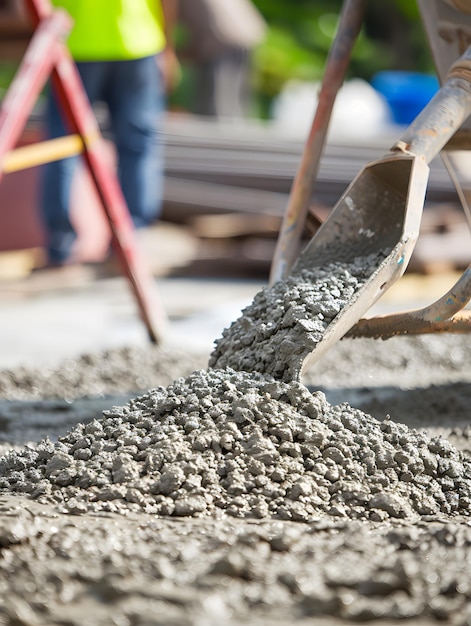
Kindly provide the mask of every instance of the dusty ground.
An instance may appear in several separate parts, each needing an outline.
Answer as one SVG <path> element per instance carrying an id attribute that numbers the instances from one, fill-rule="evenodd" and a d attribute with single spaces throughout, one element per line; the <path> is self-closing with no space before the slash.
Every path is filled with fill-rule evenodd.
<path id="1" fill-rule="evenodd" d="M 243 520 L 232 518 L 173 518 L 131 513 L 125 516 L 102 512 L 82 514 L 6 493 L 0 495 L 0 624 L 195 625 L 341 624 L 356 621 L 374 624 L 429 624 L 434 623 L 471 624 L 471 518 L 441 516 L 383 522 L 368 522 L 322 515 L 308 523 L 274 520 Z M 471 396 L 470 337 L 438 336 L 417 338 L 400 338 L 384 342 L 361 340 L 341 342 L 310 371 L 304 382 L 313 390 L 322 389 L 332 404 L 347 402 L 382 420 L 388 413 L 392 419 L 432 435 L 442 435 L 467 456 L 471 456 L 471 422 L 469 412 Z M 169 382 L 207 364 L 207 355 L 174 354 L 152 348 L 145 350 L 112 351 L 65 362 L 57 368 L 0 372 L 0 435 L 3 451 L 49 436 L 53 441 L 77 424 L 99 417 L 103 409 L 122 404 L 141 391 Z"/>

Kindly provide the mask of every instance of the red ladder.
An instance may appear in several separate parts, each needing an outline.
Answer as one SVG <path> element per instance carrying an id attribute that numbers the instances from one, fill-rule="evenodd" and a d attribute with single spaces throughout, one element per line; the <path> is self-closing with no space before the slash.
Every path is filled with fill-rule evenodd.
<path id="1" fill-rule="evenodd" d="M 141 316 L 146 326 L 150 340 L 155 343 L 161 340 L 167 317 L 157 297 L 153 277 L 146 267 L 136 246 L 133 224 L 123 195 L 116 176 L 104 158 L 102 136 L 76 67 L 65 44 L 72 22 L 67 13 L 61 10 L 53 10 L 49 0 L 26 0 L 26 6 L 32 18 L 34 29 L 33 35 L 17 72 L 0 106 L 0 183 L 4 174 L 70 156 L 81 154 L 90 173 L 111 230 L 113 246 L 137 301 Z M 30 115 L 36 101 L 49 76 L 52 77 L 71 135 L 20 148 L 14 149 Z"/>

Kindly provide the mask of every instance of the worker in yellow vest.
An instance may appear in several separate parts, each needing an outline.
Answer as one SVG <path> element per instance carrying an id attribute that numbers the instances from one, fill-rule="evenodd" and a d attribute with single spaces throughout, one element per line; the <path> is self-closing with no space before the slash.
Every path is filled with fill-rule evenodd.
<path id="1" fill-rule="evenodd" d="M 53 4 L 66 10 L 74 21 L 68 44 L 91 103 L 104 102 L 108 108 L 110 128 L 117 150 L 119 180 L 134 223 L 137 228 L 147 226 L 158 218 L 162 200 L 164 162 L 159 130 L 165 103 L 165 89 L 172 81 L 178 66 L 171 42 L 170 32 L 174 24 L 176 0 L 69 0 L 53 0 Z M 70 158 L 45 165 L 40 201 L 42 214 L 46 231 L 49 266 L 60 266 L 75 262 L 73 247 L 76 236 L 69 217 L 70 198 L 76 158 Z M 46 122 L 49 139 L 67 134 L 52 89 L 47 103 Z"/>

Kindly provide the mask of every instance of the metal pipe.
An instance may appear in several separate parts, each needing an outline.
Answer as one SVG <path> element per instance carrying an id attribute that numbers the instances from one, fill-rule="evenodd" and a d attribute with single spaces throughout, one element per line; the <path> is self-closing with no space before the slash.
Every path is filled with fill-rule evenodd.
<path id="1" fill-rule="evenodd" d="M 428 334 L 440 332 L 455 333 L 467 333 L 471 332 L 471 311 L 460 311 L 449 319 L 436 322 L 432 322 L 421 319 L 408 312 L 400 313 L 360 320 L 345 336 L 345 338 L 369 338 L 386 340 L 396 336 L 418 334 Z"/>
<path id="2" fill-rule="evenodd" d="M 392 147 L 390 151 L 397 151 L 421 157 L 428 163 L 435 157 L 471 114 L 471 45 L 451 68 L 447 81 Z"/>
<path id="3" fill-rule="evenodd" d="M 344 79 L 349 63 L 352 49 L 362 26 L 366 0 L 345 0 L 343 6 L 336 36 L 330 50 L 319 96 L 318 104 L 311 129 L 304 150 L 301 163 L 292 187 L 288 204 L 280 231 L 270 273 L 270 285 L 287 276 L 296 258 L 302 233 L 305 223 L 314 184 L 317 174 L 321 155 L 324 147 L 330 119 L 337 93 Z"/>
<path id="4" fill-rule="evenodd" d="M 76 134 L 49 140 L 25 146 L 9 151 L 5 156 L 3 162 L 3 172 L 9 173 L 44 164 L 64 158 L 78 155 L 83 152 L 84 145 L 81 137 Z"/>

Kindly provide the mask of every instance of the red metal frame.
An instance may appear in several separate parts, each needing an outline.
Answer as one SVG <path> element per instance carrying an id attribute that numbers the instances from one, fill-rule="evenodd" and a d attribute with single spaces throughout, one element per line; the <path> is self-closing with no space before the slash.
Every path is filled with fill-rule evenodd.
<path id="1" fill-rule="evenodd" d="M 156 296 L 155 286 L 152 275 L 146 268 L 135 244 L 134 227 L 123 195 L 116 177 L 103 158 L 103 140 L 94 114 L 83 87 L 79 74 L 64 42 L 71 25 L 70 19 L 64 11 L 53 10 L 49 0 L 26 0 L 26 6 L 32 18 L 35 30 L 19 69 L 2 103 L 0 110 L 0 183 L 4 173 L 2 165 L 5 156 L 16 144 L 39 94 L 47 79 L 51 75 L 70 131 L 80 136 L 83 143 L 83 157 L 93 180 L 111 230 L 113 246 L 134 293 L 143 320 L 147 328 L 150 340 L 155 343 L 160 339 L 166 322 L 166 316 Z"/>

